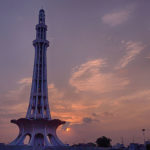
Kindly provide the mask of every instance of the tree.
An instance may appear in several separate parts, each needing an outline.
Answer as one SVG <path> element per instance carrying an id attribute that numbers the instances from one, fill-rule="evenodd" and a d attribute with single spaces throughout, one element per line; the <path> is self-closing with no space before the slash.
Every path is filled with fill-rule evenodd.
<path id="1" fill-rule="evenodd" d="M 100 147 L 111 147 L 111 142 L 112 140 L 111 139 L 104 136 L 101 137 L 96 140 L 96 143 L 99 148 Z"/>
<path id="2" fill-rule="evenodd" d="M 150 150 L 150 144 L 146 144 L 146 150 Z"/>

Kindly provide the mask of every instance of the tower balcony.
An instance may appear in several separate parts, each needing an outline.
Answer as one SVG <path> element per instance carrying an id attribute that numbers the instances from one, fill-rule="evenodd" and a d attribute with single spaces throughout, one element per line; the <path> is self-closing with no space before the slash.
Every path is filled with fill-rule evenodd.
<path id="1" fill-rule="evenodd" d="M 47 25 L 46 25 L 42 23 L 41 24 L 37 24 L 35 28 L 36 28 L 37 31 L 39 28 L 45 28 L 47 31 Z"/>
<path id="2" fill-rule="evenodd" d="M 49 41 L 47 40 L 41 39 L 37 39 L 33 41 L 33 45 L 35 46 L 39 44 L 43 44 L 46 45 L 47 48 L 49 45 Z"/>

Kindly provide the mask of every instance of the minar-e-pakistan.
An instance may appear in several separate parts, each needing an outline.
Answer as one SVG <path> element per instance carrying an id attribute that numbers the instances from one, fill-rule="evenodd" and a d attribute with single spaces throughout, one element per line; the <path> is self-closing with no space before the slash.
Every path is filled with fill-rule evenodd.
<path id="1" fill-rule="evenodd" d="M 47 47 L 49 46 L 49 42 L 46 38 L 47 25 L 45 23 L 45 13 L 43 9 L 42 8 L 39 12 L 39 22 L 36 26 L 36 38 L 33 42 L 33 46 L 35 47 L 35 54 L 34 65 L 32 81 L 32 85 L 31 89 L 30 100 L 26 116 L 25 118 L 21 118 L 17 120 L 11 120 L 11 122 L 16 124 L 19 128 L 19 134 L 17 138 L 9 144 L 14 145 L 23 145 L 25 140 L 26 136 L 30 137 L 28 145 L 35 146 L 35 147 L 54 146 L 64 146 L 64 145 L 59 139 L 56 134 L 56 131 L 57 127 L 65 123 L 65 121 L 62 121 L 58 119 L 52 119 L 50 114 L 50 110 L 48 101 L 48 97 L 47 76 L 47 64 L 46 57 Z"/>

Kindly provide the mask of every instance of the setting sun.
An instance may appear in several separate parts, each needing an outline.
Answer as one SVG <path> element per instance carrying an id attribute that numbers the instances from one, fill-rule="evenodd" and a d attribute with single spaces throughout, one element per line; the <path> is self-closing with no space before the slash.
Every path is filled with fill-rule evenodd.
<path id="1" fill-rule="evenodd" d="M 66 128 L 66 132 L 70 132 L 71 129 L 70 128 Z"/>

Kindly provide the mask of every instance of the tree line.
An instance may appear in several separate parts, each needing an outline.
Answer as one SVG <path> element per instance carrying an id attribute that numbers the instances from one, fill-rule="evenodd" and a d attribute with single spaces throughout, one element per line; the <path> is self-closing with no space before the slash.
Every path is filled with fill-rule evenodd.
<path id="1" fill-rule="evenodd" d="M 98 147 L 111 147 L 111 141 L 113 141 L 109 138 L 105 136 L 104 136 L 97 138 L 98 139 L 94 142 L 96 143 L 88 142 L 90 143 L 80 143 L 72 145 L 73 147 L 76 146 L 76 147 L 79 146 L 85 146 Z"/>

